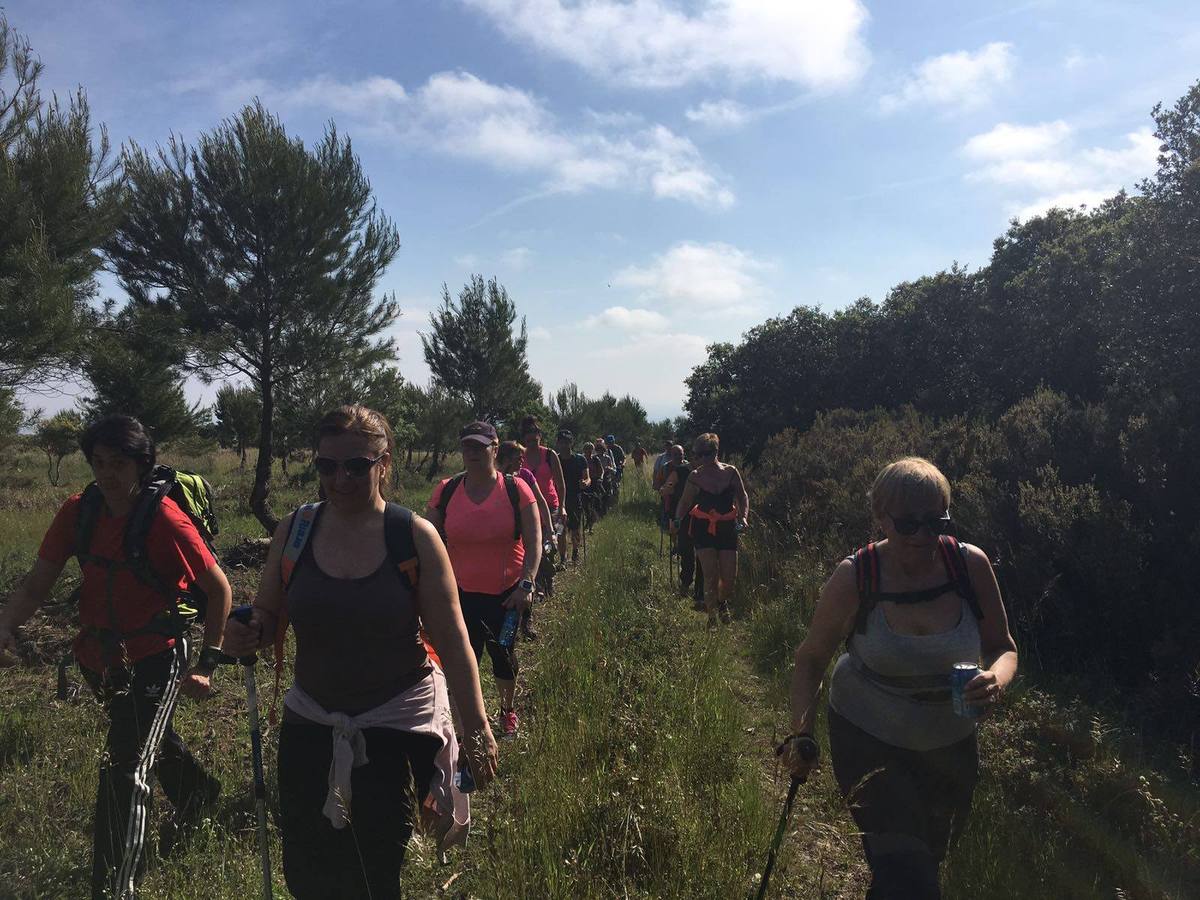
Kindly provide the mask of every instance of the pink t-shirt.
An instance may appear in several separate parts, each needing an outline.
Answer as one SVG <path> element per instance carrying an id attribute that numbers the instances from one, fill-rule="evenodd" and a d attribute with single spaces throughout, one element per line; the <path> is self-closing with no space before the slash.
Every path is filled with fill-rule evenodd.
<path id="1" fill-rule="evenodd" d="M 553 471 L 548 460 L 548 449 L 540 446 L 539 450 L 540 460 L 536 466 L 530 465 L 530 457 L 528 451 L 523 460 L 523 466 L 528 467 L 533 473 L 550 508 L 555 510 L 559 504 L 559 498 L 553 476 Z"/>
<path id="2" fill-rule="evenodd" d="M 458 586 L 463 591 L 498 595 L 520 581 L 525 552 L 521 539 L 513 540 L 514 514 L 501 474 L 497 473 L 497 479 L 492 491 L 481 504 L 474 503 L 468 495 L 465 483 L 460 483 L 450 499 L 443 526 L 448 552 Z M 515 481 L 520 500 L 519 505 L 522 511 L 536 502 L 532 491 L 519 477 Z M 434 489 L 427 509 L 436 509 L 449 478 L 445 479 Z"/>

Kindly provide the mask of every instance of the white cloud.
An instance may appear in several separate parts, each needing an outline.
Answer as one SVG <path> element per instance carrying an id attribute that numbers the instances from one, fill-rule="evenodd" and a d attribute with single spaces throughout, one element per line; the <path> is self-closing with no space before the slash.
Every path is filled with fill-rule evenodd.
<path id="1" fill-rule="evenodd" d="M 963 148 L 968 157 L 985 160 L 1024 158 L 1058 148 L 1071 134 L 1070 126 L 1061 120 L 1029 126 L 1000 123 L 989 131 L 972 137 Z"/>
<path id="2" fill-rule="evenodd" d="M 541 176 L 544 191 L 574 193 L 595 189 L 648 191 L 657 197 L 682 200 L 703 207 L 725 209 L 735 202 L 734 194 L 719 175 L 710 170 L 694 143 L 661 125 L 637 127 L 622 132 L 572 131 L 562 126 L 539 99 L 517 88 L 490 84 L 467 72 L 442 72 L 412 92 L 390 79 L 375 77 L 345 84 L 324 76 L 280 92 L 272 100 L 281 106 L 311 106 L 355 121 L 356 129 L 386 136 L 423 149 L 438 151 L 508 172 Z"/>
<path id="3" fill-rule="evenodd" d="M 635 336 L 619 345 L 593 349 L 587 356 L 600 359 L 637 359 L 647 367 L 647 375 L 652 378 L 656 375 L 660 378 L 663 371 L 682 372 L 681 379 L 697 364 L 705 358 L 705 348 L 709 342 L 701 336 L 685 333 L 650 333 Z M 686 365 L 671 366 L 664 363 L 672 357 L 687 359 Z"/>
<path id="4" fill-rule="evenodd" d="M 992 42 L 975 52 L 959 51 L 932 57 L 920 63 L 898 90 L 881 97 L 879 103 L 882 112 L 890 113 L 915 105 L 935 106 L 954 111 L 971 109 L 984 105 L 990 98 L 995 88 L 1011 79 L 1014 63 L 1011 43 Z"/>
<path id="5" fill-rule="evenodd" d="M 585 327 L 607 326 L 626 331 L 638 332 L 645 331 L 657 331 L 667 328 L 668 319 L 660 313 L 652 310 L 636 308 L 632 309 L 620 305 L 605 309 L 602 313 L 588 318 L 584 323 Z"/>
<path id="6" fill-rule="evenodd" d="M 548 328 L 541 326 L 537 326 L 527 330 L 527 336 L 530 341 L 539 342 L 549 341 L 552 337 L 552 333 Z"/>
<path id="7" fill-rule="evenodd" d="M 671 307 L 707 315 L 735 315 L 759 310 L 767 292 L 757 275 L 770 266 L 736 247 L 722 243 L 702 244 L 682 241 L 660 256 L 646 267 L 630 266 L 618 272 L 612 280 L 615 285 L 640 289 L 640 298 L 649 305 L 666 304 Z"/>
<path id="8" fill-rule="evenodd" d="M 966 175 L 969 181 L 992 183 L 1011 189 L 1017 197 L 1012 210 L 1018 218 L 1029 218 L 1053 207 L 1074 208 L 1083 205 L 1094 207 L 1124 187 L 1128 188 L 1154 172 L 1160 145 L 1148 128 L 1125 135 L 1124 144 L 1115 148 L 1097 146 L 1080 148 L 1072 141 L 1073 131 L 1066 122 L 1056 121 L 1029 126 L 1002 123 L 988 132 L 973 137 L 963 146 L 963 154 L 982 165 Z"/>
<path id="9" fill-rule="evenodd" d="M 702 0 L 688 8 L 669 0 L 588 0 L 576 3 L 565 0 L 462 0 L 486 15 L 508 36 L 577 65 L 595 76 L 640 87 L 669 88 L 700 80 L 745 82 L 752 80 L 793 83 L 816 89 L 834 89 L 853 83 L 867 67 L 869 57 L 861 34 L 869 16 L 861 0 L 787 0 L 783 3 L 760 0 Z"/>
<path id="10" fill-rule="evenodd" d="M 506 268 L 517 271 L 524 270 L 530 263 L 532 256 L 532 251 L 527 247 L 522 246 L 505 251 L 501 256 L 501 262 Z"/>
<path id="11" fill-rule="evenodd" d="M 453 261 L 455 265 L 461 268 L 473 270 L 477 269 L 479 264 L 479 258 L 474 254 L 468 254 L 457 255 Z"/>
<path id="12" fill-rule="evenodd" d="M 750 110 L 733 100 L 724 99 L 717 101 L 704 101 L 699 106 L 687 109 L 685 115 L 691 121 L 716 129 L 733 129 L 738 128 L 747 123 L 752 117 Z"/>

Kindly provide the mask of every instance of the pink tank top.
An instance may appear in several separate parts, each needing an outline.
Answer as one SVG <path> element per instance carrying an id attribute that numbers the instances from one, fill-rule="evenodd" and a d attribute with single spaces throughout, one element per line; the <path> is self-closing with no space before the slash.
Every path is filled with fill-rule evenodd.
<path id="1" fill-rule="evenodd" d="M 530 465 L 529 454 L 526 454 L 524 464 L 533 471 L 538 484 L 549 506 L 553 509 L 559 507 L 559 499 L 553 476 L 553 471 L 548 461 L 547 448 L 541 447 L 540 452 L 541 460 L 537 466 Z"/>

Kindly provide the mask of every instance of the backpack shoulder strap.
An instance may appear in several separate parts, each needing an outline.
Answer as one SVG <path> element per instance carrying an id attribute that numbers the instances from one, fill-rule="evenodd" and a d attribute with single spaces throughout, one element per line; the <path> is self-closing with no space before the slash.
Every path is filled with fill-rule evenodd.
<path id="1" fill-rule="evenodd" d="M 294 513 L 280 561 L 281 577 L 285 591 L 290 582 L 296 567 L 311 536 L 313 525 L 322 505 L 320 501 L 303 505 Z"/>
<path id="2" fill-rule="evenodd" d="M 939 551 L 948 576 L 954 584 L 957 591 L 966 601 L 977 620 L 983 620 L 983 613 L 970 578 L 965 556 L 965 548 L 953 535 L 939 535 Z"/>
<path id="3" fill-rule="evenodd" d="M 82 562 L 88 557 L 91 541 L 95 526 L 103 507 L 103 498 L 96 483 L 92 482 L 84 490 L 81 495 L 78 516 L 75 529 L 74 555 Z"/>
<path id="4" fill-rule="evenodd" d="M 137 578 L 162 593 L 171 593 L 150 567 L 147 555 L 147 543 L 149 531 L 165 497 L 170 493 L 176 482 L 175 471 L 167 466 L 156 466 L 144 484 L 131 512 L 123 538 L 126 561 Z"/>
<path id="5" fill-rule="evenodd" d="M 442 490 L 437 507 L 442 517 L 442 529 L 444 531 L 447 512 L 450 501 L 454 493 L 458 488 L 466 475 L 465 471 L 454 476 L 448 480 Z"/>
<path id="6" fill-rule="evenodd" d="M 419 560 L 413 535 L 413 512 L 407 508 L 396 503 L 388 502 L 385 508 L 384 528 L 385 540 L 389 559 L 398 569 L 401 579 L 410 590 L 415 590 L 419 582 Z"/>
<path id="7" fill-rule="evenodd" d="M 878 549 L 875 543 L 871 542 L 855 551 L 850 558 L 854 564 L 858 591 L 859 603 L 855 618 L 854 633 L 865 634 L 868 617 L 875 605 L 879 589 L 879 566 Z"/>
<path id="8" fill-rule="evenodd" d="M 504 479 L 506 491 L 514 513 L 514 541 L 520 540 L 522 536 L 520 504 L 520 496 L 514 476 L 510 474 L 505 474 Z"/>

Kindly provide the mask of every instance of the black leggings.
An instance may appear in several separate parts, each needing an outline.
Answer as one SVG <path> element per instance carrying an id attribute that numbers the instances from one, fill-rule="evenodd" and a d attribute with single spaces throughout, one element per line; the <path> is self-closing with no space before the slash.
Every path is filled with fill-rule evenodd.
<path id="1" fill-rule="evenodd" d="M 949 848 L 955 844 L 966 826 L 978 773 L 978 752 L 975 734 L 948 746 L 923 752 L 896 747 L 872 737 L 830 708 L 828 713 L 831 754 L 834 773 L 854 819 L 863 834 L 863 846 L 873 877 L 868 900 L 934 900 L 941 897 L 937 871 Z"/>
<path id="2" fill-rule="evenodd" d="M 346 900 L 369 897 L 378 900 L 400 899 L 400 873 L 416 813 L 428 792 L 439 742 L 431 736 L 383 728 L 364 728 L 368 763 L 352 769 L 350 821 L 338 830 L 322 812 L 328 789 L 328 775 L 332 754 L 332 729 L 328 726 L 284 721 L 280 731 L 277 768 L 283 867 L 286 884 L 292 895 L 303 900 Z"/>
<path id="3" fill-rule="evenodd" d="M 515 649 L 507 650 L 499 645 L 497 639 L 502 629 L 504 620 L 508 611 L 502 605 L 507 596 L 514 590 L 515 586 L 498 595 L 463 591 L 459 592 L 460 606 L 470 642 L 478 664 L 485 646 L 491 659 L 494 678 L 502 680 L 514 680 L 518 671 Z"/>

